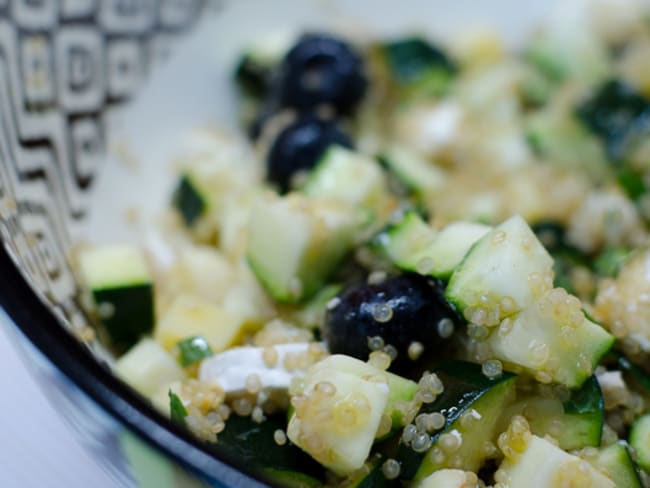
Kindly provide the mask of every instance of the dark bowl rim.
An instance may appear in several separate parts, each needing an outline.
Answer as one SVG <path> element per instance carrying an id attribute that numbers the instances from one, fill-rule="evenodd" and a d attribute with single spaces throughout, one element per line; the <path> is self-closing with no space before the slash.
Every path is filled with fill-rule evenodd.
<path id="1" fill-rule="evenodd" d="M 4 245 L 0 241 L 0 304 L 18 330 L 61 372 L 108 414 L 137 435 L 148 444 L 184 466 L 199 477 L 217 486 L 236 487 L 270 486 L 268 482 L 241 459 L 231 458 L 200 442 L 190 434 L 172 423 L 123 382 L 113 375 L 106 365 L 102 365 L 80 341 L 73 337 L 51 310 L 36 294 Z"/>

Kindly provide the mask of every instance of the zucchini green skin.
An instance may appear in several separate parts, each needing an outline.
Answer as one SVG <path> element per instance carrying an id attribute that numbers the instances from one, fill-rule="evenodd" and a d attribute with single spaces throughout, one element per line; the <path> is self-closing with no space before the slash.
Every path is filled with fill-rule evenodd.
<path id="1" fill-rule="evenodd" d="M 249 235 L 246 252 L 246 259 L 251 269 L 266 290 L 276 301 L 286 303 L 301 303 L 309 299 L 320 290 L 353 246 L 356 235 L 365 224 L 365 215 L 339 202 L 312 200 L 296 193 L 282 198 L 276 198 L 263 202 L 259 202 L 254 206 L 249 223 Z"/>
<path id="2" fill-rule="evenodd" d="M 254 53 L 245 53 L 238 62 L 234 73 L 235 80 L 240 89 L 247 95 L 256 99 L 260 100 L 268 93 L 271 83 L 274 64 L 277 60 L 268 59 L 258 56 Z"/>
<path id="3" fill-rule="evenodd" d="M 388 457 L 380 453 L 374 454 L 366 464 L 368 472 L 360 475 L 354 475 L 346 479 L 343 485 L 347 488 L 385 488 L 400 487 L 402 483 L 397 479 L 390 480 L 385 477 L 382 470 L 382 466 Z"/>
<path id="4" fill-rule="evenodd" d="M 569 400 L 563 404 L 564 412 L 567 417 L 560 442 L 560 446 L 566 450 L 575 449 L 586 446 L 600 446 L 604 421 L 604 403 L 601 388 L 595 376 L 591 376 L 578 390 L 573 391 Z"/>
<path id="5" fill-rule="evenodd" d="M 551 273 L 553 262 L 552 258 L 524 220 L 517 215 L 505 221 L 474 243 L 469 249 L 460 263 L 453 271 L 446 292 L 446 298 L 461 312 L 475 303 L 470 303 L 477 294 L 488 293 L 500 298 L 507 296 L 515 301 L 516 308 L 513 312 L 520 310 L 534 301 L 533 293 L 527 278 L 533 273 L 539 273 L 542 277 Z"/>
<path id="6" fill-rule="evenodd" d="M 444 52 L 430 44 L 426 40 L 416 37 L 392 41 L 381 46 L 381 50 L 386 60 L 395 81 L 402 93 L 407 96 L 420 95 L 430 95 L 437 96 L 445 93 L 457 69 L 455 65 Z"/>
<path id="7" fill-rule="evenodd" d="M 455 222 L 437 232 L 432 229 L 417 213 L 411 211 L 405 214 L 400 222 L 390 227 L 374 239 L 374 245 L 394 263 L 399 269 L 425 274 L 447 281 L 456 267 L 461 263 L 464 257 L 474 244 L 490 231 L 491 227 L 469 222 Z M 426 270 L 418 269 L 421 261 L 430 261 L 431 267 Z"/>
<path id="8" fill-rule="evenodd" d="M 630 378 L 642 388 L 648 392 L 650 392 L 650 375 L 649 375 L 637 365 L 633 363 L 618 351 L 612 351 L 608 354 L 615 358 L 618 367 L 625 373 L 626 377 Z"/>
<path id="9" fill-rule="evenodd" d="M 516 375 L 505 372 L 498 378 L 491 379 L 483 375 L 481 365 L 457 360 L 444 363 L 434 370 L 442 382 L 445 389 L 432 404 L 423 404 L 417 414 L 439 412 L 446 416 L 446 422 L 443 428 L 432 435 L 432 448 L 435 446 L 441 435 L 452 430 L 457 427 L 462 415 L 473 408 L 480 409 L 479 402 L 483 399 L 488 400 L 485 404 L 494 403 L 503 406 L 498 399 L 505 399 L 514 392 Z M 443 466 L 434 466 L 426 452 L 422 453 L 415 452 L 408 446 L 400 444 L 395 458 L 401 463 L 400 478 L 405 480 L 422 479 Z M 464 442 L 471 442 L 471 439 L 465 439 Z"/>
<path id="10" fill-rule="evenodd" d="M 642 488 L 642 483 L 636 466 L 630 454 L 627 444 L 623 440 L 601 449 L 594 463 L 595 467 L 604 468 L 607 472 L 608 477 L 614 481 L 617 487 L 634 488 Z"/>
<path id="11" fill-rule="evenodd" d="M 93 298 L 100 311 L 104 303 L 112 305 L 113 313 L 109 316 L 100 316 L 101 321 L 114 344 L 120 347 L 133 345 L 142 336 L 152 331 L 155 319 L 154 306 L 153 286 L 150 282 L 119 287 L 92 289 Z"/>
<path id="12" fill-rule="evenodd" d="M 417 198 L 421 198 L 430 193 L 442 190 L 444 186 L 447 176 L 446 172 L 426 159 L 399 146 L 389 146 L 382 151 L 378 156 L 379 163 L 396 177 L 409 193 Z"/>
<path id="13" fill-rule="evenodd" d="M 384 255 L 398 267 L 403 270 L 417 272 L 417 258 L 412 258 L 420 253 L 420 251 L 432 242 L 435 236 L 434 232 L 422 218 L 420 215 L 413 211 L 408 211 L 398 223 L 390 226 L 377 235 L 373 240 L 372 245 L 376 250 Z"/>
<path id="14" fill-rule="evenodd" d="M 602 394 L 598 381 L 593 375 L 578 390 L 574 390 L 568 400 L 563 403 L 558 398 L 549 398 L 538 396 L 525 396 L 519 399 L 504 412 L 500 425 L 500 430 L 505 430 L 511 418 L 517 415 L 523 415 L 528 421 L 532 433 L 540 437 L 551 435 L 558 443 L 560 448 L 567 451 L 584 448 L 588 446 L 595 447 L 600 446 L 604 421 L 604 406 Z"/>
<path id="15" fill-rule="evenodd" d="M 273 468 L 263 468 L 261 472 L 263 476 L 274 483 L 287 488 L 318 488 L 324 486 L 323 482 L 317 479 L 300 472 Z"/>
<path id="16" fill-rule="evenodd" d="M 207 207 L 207 203 L 201 193 L 191 180 L 188 175 L 183 175 L 180 180 L 176 189 L 173 194 L 172 201 L 173 205 L 180 213 L 184 221 L 187 226 L 192 226 L 205 211 Z"/>
<path id="17" fill-rule="evenodd" d="M 278 445 L 274 439 L 274 434 L 277 429 L 286 430 L 286 421 L 284 415 L 271 416 L 261 423 L 256 423 L 249 417 L 243 417 L 233 414 L 229 418 L 225 424 L 225 429 L 218 435 L 214 449 L 229 458 L 257 469 L 271 481 L 286 483 L 287 478 L 291 478 L 297 483 L 289 486 L 311 487 L 319 485 L 306 483 L 321 482 L 324 478 L 324 468 L 310 457 L 288 441 L 283 445 Z"/>
<path id="18" fill-rule="evenodd" d="M 650 414 L 645 414 L 637 419 L 631 427 L 629 438 L 630 445 L 635 449 L 638 463 L 646 472 L 650 472 Z"/>

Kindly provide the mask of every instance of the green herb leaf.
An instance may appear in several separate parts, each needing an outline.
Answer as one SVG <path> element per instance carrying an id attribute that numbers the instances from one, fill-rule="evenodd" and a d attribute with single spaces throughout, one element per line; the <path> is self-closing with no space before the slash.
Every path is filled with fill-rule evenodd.
<path id="1" fill-rule="evenodd" d="M 186 367 L 191 365 L 213 355 L 213 353 L 207 341 L 202 336 L 195 336 L 178 342 L 177 347 L 179 351 L 179 359 L 182 366 Z"/>
<path id="2" fill-rule="evenodd" d="M 175 424 L 180 426 L 187 429 L 187 426 L 185 418 L 187 417 L 188 413 L 180 398 L 170 389 L 168 393 L 170 400 L 170 411 L 171 421 Z"/>
<path id="3" fill-rule="evenodd" d="M 615 247 L 611 248 L 608 248 L 602 251 L 594 261 L 594 267 L 597 273 L 602 276 L 611 277 L 616 277 L 619 271 L 626 261 L 630 254 L 629 250 L 624 248 Z"/>

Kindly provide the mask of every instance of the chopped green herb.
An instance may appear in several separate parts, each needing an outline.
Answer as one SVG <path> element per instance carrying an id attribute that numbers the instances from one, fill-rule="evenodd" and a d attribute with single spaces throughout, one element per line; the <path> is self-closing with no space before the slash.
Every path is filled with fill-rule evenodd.
<path id="1" fill-rule="evenodd" d="M 619 184 L 623 188 L 630 199 L 637 200 L 646 192 L 646 187 L 643 179 L 643 175 L 633 169 L 625 167 L 619 171 L 617 179 Z"/>
<path id="2" fill-rule="evenodd" d="M 594 261 L 594 268 L 597 273 L 602 276 L 615 277 L 631 252 L 627 249 L 618 247 L 608 248 L 602 251 Z"/>
<path id="3" fill-rule="evenodd" d="M 213 355 L 213 353 L 207 341 L 203 337 L 195 336 L 178 342 L 177 347 L 179 351 L 179 359 L 182 366 L 186 367 L 191 365 Z"/>
<path id="4" fill-rule="evenodd" d="M 186 420 L 188 413 L 185 407 L 180 399 L 173 391 L 169 390 L 168 394 L 170 399 L 170 413 L 171 421 L 175 424 L 185 428 L 187 427 Z"/>

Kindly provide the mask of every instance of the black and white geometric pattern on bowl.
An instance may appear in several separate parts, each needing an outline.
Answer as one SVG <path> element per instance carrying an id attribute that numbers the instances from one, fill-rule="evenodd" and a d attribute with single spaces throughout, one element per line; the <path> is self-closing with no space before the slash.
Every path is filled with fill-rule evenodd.
<path id="1" fill-rule="evenodd" d="M 71 244 L 70 229 L 84 217 L 89 192 L 106 148 L 107 119 L 113 110 L 129 100 L 150 71 L 167 56 L 174 40 L 183 35 L 197 19 L 209 0 L 0 0 L 0 237 L 5 248 L 27 277 L 35 290 L 72 332 L 82 331 L 86 322 L 78 302 L 76 285 L 67 259 Z M 88 346 L 98 355 L 103 356 L 100 345 L 92 343 Z"/>

